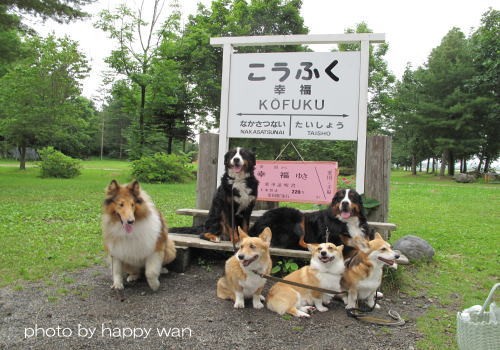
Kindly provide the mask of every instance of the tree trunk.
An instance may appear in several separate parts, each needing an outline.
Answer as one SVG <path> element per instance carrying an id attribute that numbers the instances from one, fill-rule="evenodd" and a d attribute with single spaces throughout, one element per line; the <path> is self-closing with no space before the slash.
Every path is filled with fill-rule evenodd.
<path id="1" fill-rule="evenodd" d="M 480 174 L 481 172 L 482 164 L 484 159 L 482 155 L 479 159 L 479 163 L 477 169 L 477 174 Z"/>
<path id="2" fill-rule="evenodd" d="M 467 173 L 467 159 L 464 158 L 463 161 L 463 173 Z"/>
<path id="3" fill-rule="evenodd" d="M 26 168 L 26 146 L 22 145 L 18 147 L 19 155 L 20 166 L 20 170 L 25 170 Z"/>
<path id="4" fill-rule="evenodd" d="M 172 152 L 173 136 L 169 135 L 168 137 L 167 154 L 171 154 Z"/>
<path id="5" fill-rule="evenodd" d="M 484 173 L 488 173 L 489 171 L 490 158 L 488 155 L 485 160 L 484 167 Z"/>
<path id="6" fill-rule="evenodd" d="M 412 153 L 411 168 L 412 175 L 417 175 L 416 168 L 417 167 L 416 156 L 413 154 Z"/>
<path id="7" fill-rule="evenodd" d="M 454 176 L 455 166 L 455 161 L 453 151 L 449 150 L 448 156 L 449 154 L 448 163 L 448 175 L 450 176 Z"/>
<path id="8" fill-rule="evenodd" d="M 426 172 L 427 174 L 429 173 L 430 163 L 430 158 L 427 158 Z"/>
<path id="9" fill-rule="evenodd" d="M 445 176 L 446 165 L 448 157 L 448 150 L 444 150 L 442 153 L 442 156 L 440 170 L 439 176 Z"/>

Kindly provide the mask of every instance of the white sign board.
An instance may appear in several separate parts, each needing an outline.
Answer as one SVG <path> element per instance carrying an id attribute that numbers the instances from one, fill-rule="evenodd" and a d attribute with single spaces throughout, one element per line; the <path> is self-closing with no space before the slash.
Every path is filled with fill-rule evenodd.
<path id="1" fill-rule="evenodd" d="M 296 52 L 284 53 L 231 54 L 230 84 L 228 118 L 228 136 L 236 138 L 269 138 L 335 140 L 357 140 L 358 128 L 360 68 L 360 52 Z"/>

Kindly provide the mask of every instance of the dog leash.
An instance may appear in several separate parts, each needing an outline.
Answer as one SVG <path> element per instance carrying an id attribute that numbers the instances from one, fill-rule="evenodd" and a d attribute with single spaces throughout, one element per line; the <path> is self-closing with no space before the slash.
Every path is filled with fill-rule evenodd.
<path id="1" fill-rule="evenodd" d="M 392 309 L 388 311 L 388 315 L 393 319 L 391 320 L 370 316 L 367 312 L 372 312 L 376 304 L 377 298 L 376 296 L 374 307 L 369 310 L 362 310 L 357 308 L 347 309 L 346 312 L 349 317 L 352 317 L 360 321 L 378 325 L 389 326 L 401 326 L 405 324 L 405 322 L 397 312 Z M 256 270 L 251 271 L 261 277 L 271 281 L 283 283 L 303 288 L 317 291 L 322 293 L 334 295 L 338 295 L 347 294 L 347 292 L 345 291 L 340 292 L 304 284 L 298 282 L 290 281 L 280 278 L 262 273 L 261 273 Z"/>
<path id="2" fill-rule="evenodd" d="M 271 281 L 283 283 L 292 285 L 303 288 L 308 289 L 314 290 L 322 293 L 336 295 L 346 294 L 347 292 L 343 291 L 341 292 L 335 291 L 328 289 L 317 287 L 312 286 L 304 284 L 298 282 L 290 281 L 277 277 L 258 272 L 257 270 L 252 270 L 252 272 L 263 278 L 267 279 Z"/>
<path id="3" fill-rule="evenodd" d="M 365 311 L 355 308 L 351 309 L 346 309 L 347 315 L 356 319 L 360 321 L 378 325 L 387 326 L 401 326 L 405 325 L 405 321 L 399 314 L 399 313 L 391 309 L 388 311 L 388 315 L 392 318 L 390 319 L 385 319 L 371 316 Z"/>
<path id="4" fill-rule="evenodd" d="M 234 203 L 234 183 L 232 184 L 231 193 L 231 228 L 232 232 L 230 232 L 230 240 L 232 241 L 233 249 L 234 253 L 236 253 L 237 249 L 235 241 L 236 235 L 237 233 L 238 237 L 238 242 L 239 240 L 239 233 L 236 227 L 235 222 Z"/>

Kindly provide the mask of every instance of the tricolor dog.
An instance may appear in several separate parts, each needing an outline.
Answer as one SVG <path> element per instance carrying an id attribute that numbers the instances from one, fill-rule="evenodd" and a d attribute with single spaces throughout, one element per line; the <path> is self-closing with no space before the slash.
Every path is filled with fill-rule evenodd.
<path id="1" fill-rule="evenodd" d="M 353 248 L 358 248 L 357 244 L 367 239 L 373 239 L 373 234 L 368 227 L 361 196 L 353 189 L 341 189 L 335 193 L 329 206 L 323 210 L 303 213 L 295 208 L 283 207 L 269 210 L 257 220 L 255 224 L 250 230 L 251 237 L 257 234 L 265 227 L 269 227 L 273 233 L 272 246 L 291 249 L 307 249 L 307 243 L 317 243 L 330 242 L 336 245 L 344 245 L 344 256 Z M 356 239 L 362 237 L 363 240 Z"/>

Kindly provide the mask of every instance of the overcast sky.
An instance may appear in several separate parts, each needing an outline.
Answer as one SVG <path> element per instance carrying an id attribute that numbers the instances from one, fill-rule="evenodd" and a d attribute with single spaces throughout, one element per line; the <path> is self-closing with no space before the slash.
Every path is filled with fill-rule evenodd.
<path id="1" fill-rule="evenodd" d="M 344 1 L 324 0 L 303 0 L 302 15 L 311 34 L 334 34 L 343 33 L 346 28 L 354 28 L 356 24 L 364 21 L 376 33 L 385 33 L 389 48 L 386 58 L 391 71 L 400 78 L 408 61 L 415 68 L 425 63 L 432 49 L 440 44 L 441 39 L 453 26 L 458 27 L 467 35 L 480 25 L 481 16 L 490 7 L 500 10 L 500 0 L 422 0 L 416 1 L 394 0 L 348 0 Z M 108 55 L 113 44 L 107 38 L 105 33 L 93 28 L 94 19 L 62 25 L 51 23 L 33 23 L 34 27 L 43 35 L 53 31 L 59 36 L 66 34 L 80 43 L 80 49 L 88 56 L 92 69 L 91 75 L 84 83 L 84 95 L 98 102 L 102 78 L 101 73 L 106 67 L 103 59 Z M 97 0 L 96 3 L 86 8 L 89 13 L 96 14 L 103 9 L 113 10 L 124 0 Z M 210 0 L 180 0 L 183 14 L 195 13 L 198 1 L 208 5 Z M 138 8 L 142 0 L 126 0 L 129 7 Z M 165 8 L 163 13 L 167 14 L 169 8 Z M 153 0 L 145 0 L 147 4 Z"/>

